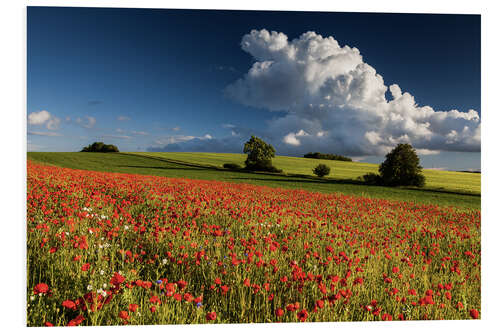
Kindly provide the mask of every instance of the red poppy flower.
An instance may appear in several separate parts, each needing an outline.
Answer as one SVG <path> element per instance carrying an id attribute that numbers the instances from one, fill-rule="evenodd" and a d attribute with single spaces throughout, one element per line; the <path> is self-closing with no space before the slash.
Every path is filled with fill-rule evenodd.
<path id="1" fill-rule="evenodd" d="M 124 320 L 127 320 L 129 317 L 129 315 L 127 311 L 120 311 L 119 313 L 119 317 Z"/>
<path id="2" fill-rule="evenodd" d="M 77 326 L 82 323 L 85 319 L 82 315 L 78 315 L 77 317 L 73 319 L 68 322 L 67 326 Z"/>
<path id="3" fill-rule="evenodd" d="M 392 315 L 385 313 L 384 313 L 381 318 L 382 318 L 383 321 L 392 321 L 393 319 Z"/>
<path id="4" fill-rule="evenodd" d="M 150 297 L 150 302 L 154 304 L 156 304 L 154 303 L 160 304 L 161 302 L 158 296 L 154 295 Z M 180 295 L 179 296 L 180 298 Z"/>
<path id="5" fill-rule="evenodd" d="M 48 293 L 49 291 L 49 286 L 47 284 L 43 283 L 38 283 L 34 288 L 34 294 L 36 295 L 42 293 Z"/>
<path id="6" fill-rule="evenodd" d="M 307 317 L 308 317 L 308 313 L 306 309 L 302 309 L 301 311 L 297 313 L 297 318 L 302 322 L 306 321 Z"/>
<path id="7" fill-rule="evenodd" d="M 215 320 L 217 316 L 216 317 L 216 312 L 208 312 L 206 315 L 206 319 L 211 321 Z"/>
<path id="8" fill-rule="evenodd" d="M 125 281 L 125 278 L 117 272 L 115 272 L 110 282 L 112 284 L 116 286 L 118 286 Z"/>
<path id="9" fill-rule="evenodd" d="M 323 308 L 324 306 L 324 301 L 322 300 L 317 300 L 316 302 L 316 306 L 319 308 Z"/>
<path id="10" fill-rule="evenodd" d="M 474 319 L 478 319 L 479 315 L 479 314 L 478 310 L 474 309 L 471 309 L 470 312 L 470 316 Z"/>
<path id="11" fill-rule="evenodd" d="M 284 315 L 284 310 L 281 308 L 279 308 L 275 310 L 275 315 L 278 317 L 280 317 Z"/>
<path id="12" fill-rule="evenodd" d="M 187 285 L 187 282 L 183 280 L 180 280 L 176 283 L 177 285 L 180 290 L 184 289 Z"/>
<path id="13" fill-rule="evenodd" d="M 63 301 L 62 304 L 63 307 L 73 310 L 76 310 L 76 303 L 71 300 L 68 299 L 68 300 Z"/>

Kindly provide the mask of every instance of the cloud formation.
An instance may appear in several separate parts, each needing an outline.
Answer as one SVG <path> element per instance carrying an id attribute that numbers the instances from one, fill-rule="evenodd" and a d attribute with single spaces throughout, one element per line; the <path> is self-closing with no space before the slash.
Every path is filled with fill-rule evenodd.
<path id="1" fill-rule="evenodd" d="M 33 112 L 28 115 L 28 125 L 42 126 L 42 125 L 46 127 L 47 129 L 52 130 L 57 130 L 59 127 L 61 122 L 60 118 L 54 116 L 49 112 L 45 110 L 42 110 L 37 112 Z"/>
<path id="2" fill-rule="evenodd" d="M 131 139 L 131 137 L 126 135 L 118 135 L 104 134 L 106 135 L 102 135 L 100 136 L 104 138 L 117 139 Z"/>
<path id="3" fill-rule="evenodd" d="M 132 131 L 131 133 L 134 135 L 146 136 L 150 134 L 149 133 L 144 131 Z"/>
<path id="4" fill-rule="evenodd" d="M 77 124 L 78 124 L 83 127 L 89 129 L 94 127 L 96 123 L 96 118 L 95 118 L 91 116 L 85 116 L 84 119 L 83 119 L 79 117 L 75 120 Z"/>
<path id="5" fill-rule="evenodd" d="M 213 137 L 209 134 L 207 134 L 201 137 L 200 137 L 188 135 L 174 135 L 160 138 L 154 141 L 157 146 L 169 146 L 167 145 L 182 143 L 194 140 L 201 140 L 199 141 L 209 140 Z"/>
<path id="6" fill-rule="evenodd" d="M 28 135 L 45 136 L 51 137 L 62 136 L 60 133 L 54 132 L 48 132 L 32 131 L 28 131 Z"/>
<path id="7" fill-rule="evenodd" d="M 245 75 L 224 89 L 226 95 L 242 104 L 271 111 L 285 111 L 287 115 L 270 120 L 266 134 L 282 154 L 300 154 L 310 151 L 322 151 L 356 156 L 385 154 L 398 143 L 410 143 L 422 153 L 431 154 L 443 151 L 478 152 L 480 148 L 481 121 L 478 112 L 471 110 L 464 112 L 435 110 L 429 106 L 418 106 L 411 94 L 402 90 L 396 83 L 386 87 L 383 77 L 371 66 L 364 62 L 359 49 L 345 45 L 341 47 L 333 37 L 324 37 L 314 32 L 307 32 L 290 42 L 285 34 L 263 30 L 254 30 L 242 37 L 241 48 L 256 60 Z M 389 90 L 392 98 L 386 99 L 385 93 Z"/>
<path id="8" fill-rule="evenodd" d="M 188 136 L 178 136 L 160 139 L 155 142 L 156 145 L 146 148 L 147 151 L 154 152 L 183 152 L 187 151 L 192 152 L 218 152 L 237 153 L 241 153 L 244 141 L 240 138 L 232 137 L 218 139 L 208 135 L 202 137 Z"/>

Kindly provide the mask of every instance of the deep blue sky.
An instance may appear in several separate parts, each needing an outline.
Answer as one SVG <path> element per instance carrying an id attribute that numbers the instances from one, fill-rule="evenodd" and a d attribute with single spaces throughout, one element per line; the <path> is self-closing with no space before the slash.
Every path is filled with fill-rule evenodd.
<path id="1" fill-rule="evenodd" d="M 117 144 L 122 150 L 135 151 L 157 145 L 173 135 L 223 137 L 231 134 L 223 123 L 259 129 L 265 121 L 280 114 L 243 106 L 224 97 L 223 89 L 247 72 L 254 60 L 240 48 L 241 37 L 253 29 L 274 30 L 285 33 L 291 40 L 310 30 L 325 36 L 333 36 L 342 46 L 346 44 L 359 49 L 365 61 L 382 75 L 386 84 L 398 83 L 403 90 L 412 93 L 419 105 L 430 105 L 436 110 L 481 111 L 480 96 L 480 15 L 432 15 L 235 11 L 177 10 L 28 7 L 28 114 L 44 110 L 61 119 L 59 129 L 49 131 L 41 125 L 28 125 L 28 132 L 41 134 L 51 132 L 61 136 L 28 135 L 29 150 L 54 151 L 74 151 L 98 139 Z M 425 167 L 472 168 L 480 168 L 479 153 L 446 153 L 422 158 Z M 79 116 L 83 121 L 87 115 L 96 119 L 93 128 L 86 128 L 75 122 Z M 120 115 L 131 119 L 119 122 Z"/>

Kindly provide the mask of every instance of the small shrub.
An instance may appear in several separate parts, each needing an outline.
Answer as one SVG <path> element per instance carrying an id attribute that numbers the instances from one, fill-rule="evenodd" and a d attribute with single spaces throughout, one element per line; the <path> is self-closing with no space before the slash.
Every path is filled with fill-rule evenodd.
<path id="1" fill-rule="evenodd" d="M 270 164 L 262 164 L 260 165 L 248 165 L 244 168 L 245 170 L 254 171 L 259 171 L 275 173 L 281 173 L 284 171 L 281 169 L 279 169 L 274 166 Z"/>
<path id="2" fill-rule="evenodd" d="M 362 180 L 365 184 L 370 185 L 382 185 L 382 180 L 381 176 L 375 173 L 369 173 L 362 176 Z"/>
<path id="3" fill-rule="evenodd" d="M 330 167 L 324 164 L 319 164 L 313 169 L 313 173 L 319 177 L 323 177 L 329 174 L 330 174 Z"/>
<path id="4" fill-rule="evenodd" d="M 265 171 L 275 173 L 281 173 L 284 171 L 281 169 L 279 169 L 274 166 L 271 166 L 267 168 L 268 169 L 263 171 Z"/>
<path id="5" fill-rule="evenodd" d="M 236 170 L 243 168 L 239 165 L 235 163 L 226 163 L 222 165 L 224 166 L 223 167 L 227 169 Z"/>

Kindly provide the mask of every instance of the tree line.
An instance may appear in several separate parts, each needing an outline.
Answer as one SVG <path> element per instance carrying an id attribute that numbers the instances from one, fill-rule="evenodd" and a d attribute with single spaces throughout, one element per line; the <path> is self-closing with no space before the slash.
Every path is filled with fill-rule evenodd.
<path id="1" fill-rule="evenodd" d="M 379 165 L 378 173 L 369 173 L 359 178 L 365 183 L 369 185 L 398 186 L 412 186 L 421 187 L 425 185 L 425 180 L 419 158 L 414 148 L 409 144 L 398 144 L 394 149 L 387 154 L 384 162 Z M 276 173 L 280 173 L 283 171 L 272 165 L 272 160 L 275 156 L 276 150 L 272 145 L 255 136 L 251 136 L 250 140 L 245 143 L 243 151 L 247 156 L 244 168 L 235 163 L 227 163 L 222 166 L 228 169 L 241 169 L 251 171 L 262 171 Z M 105 144 L 102 142 L 94 142 L 81 150 L 81 152 L 119 152 L 118 148 L 114 145 Z M 340 155 L 316 153 L 311 153 L 305 154 L 304 157 L 309 158 L 348 161 L 353 161 L 349 158 Z M 316 176 L 321 177 L 329 175 L 331 171 L 330 167 L 325 164 L 318 164 L 312 171 Z"/>
<path id="2" fill-rule="evenodd" d="M 320 159 L 329 160 L 347 161 L 352 162 L 352 159 L 348 157 L 340 155 L 316 152 L 310 152 L 306 154 L 305 153 L 304 158 Z"/>

